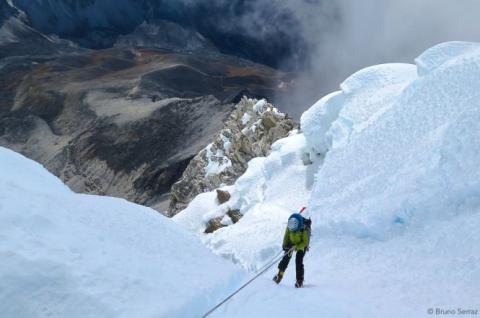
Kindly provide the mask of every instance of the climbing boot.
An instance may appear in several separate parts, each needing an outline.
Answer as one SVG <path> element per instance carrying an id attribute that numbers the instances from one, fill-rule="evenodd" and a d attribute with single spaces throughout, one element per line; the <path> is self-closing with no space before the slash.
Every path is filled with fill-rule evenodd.
<path id="1" fill-rule="evenodd" d="M 295 284 L 296 289 L 297 288 L 299 288 L 303 287 L 303 280 L 297 280 Z"/>
<path id="2" fill-rule="evenodd" d="M 280 271 L 273 277 L 273 281 L 277 284 L 279 284 L 281 281 L 283 277 L 284 273 L 285 272 Z"/>

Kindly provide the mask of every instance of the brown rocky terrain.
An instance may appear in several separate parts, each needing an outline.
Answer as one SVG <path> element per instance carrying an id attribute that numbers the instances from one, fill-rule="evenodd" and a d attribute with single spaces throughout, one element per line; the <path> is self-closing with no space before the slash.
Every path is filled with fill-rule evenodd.
<path id="1" fill-rule="evenodd" d="M 93 51 L 86 50 L 61 55 L 9 57 L 0 60 L 0 145 L 11 148 L 41 163 L 50 171 L 61 178 L 73 191 L 122 197 L 135 202 L 164 210 L 163 202 L 171 186 L 182 174 L 191 159 L 210 142 L 211 138 L 222 128 L 225 121 L 243 95 L 269 98 L 288 86 L 282 85 L 286 75 L 270 68 L 238 58 L 220 54 L 189 54 L 157 49 L 131 49 L 113 48 Z"/>

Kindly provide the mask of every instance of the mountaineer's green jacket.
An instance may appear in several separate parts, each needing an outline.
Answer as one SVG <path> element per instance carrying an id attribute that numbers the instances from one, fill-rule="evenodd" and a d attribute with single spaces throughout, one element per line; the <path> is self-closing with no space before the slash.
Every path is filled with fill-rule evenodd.
<path id="1" fill-rule="evenodd" d="M 283 243 L 283 248 L 289 248 L 293 246 L 295 246 L 297 250 L 305 250 L 309 243 L 308 241 L 309 241 L 307 230 L 293 231 L 291 231 L 287 228 L 285 232 Z"/>

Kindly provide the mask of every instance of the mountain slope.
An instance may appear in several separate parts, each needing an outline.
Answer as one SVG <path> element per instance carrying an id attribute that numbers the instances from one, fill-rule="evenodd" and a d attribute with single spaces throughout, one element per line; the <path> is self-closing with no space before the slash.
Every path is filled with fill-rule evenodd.
<path id="1" fill-rule="evenodd" d="M 3 317 L 196 317 L 216 302 L 223 293 L 239 283 L 242 274 L 229 263 L 213 255 L 192 236 L 170 220 L 150 209 L 133 204 L 121 199 L 75 194 L 38 164 L 4 148 L 0 148 L 0 254 L 2 260 L 0 266 L 0 312 Z"/>
<path id="2" fill-rule="evenodd" d="M 49 36 L 42 33 L 30 25 L 29 20 L 25 13 L 17 8 L 11 1 L 3 0 L 0 3 L 0 59 L 6 57 L 20 55 L 44 55 L 66 53 L 78 50 L 78 47 L 73 43 L 67 40 L 62 40 L 53 34 Z"/>
<path id="3" fill-rule="evenodd" d="M 173 219 L 201 236 L 202 241 L 214 251 L 249 269 L 259 269 L 278 253 L 284 228 L 289 215 L 306 202 L 308 215 L 313 219 L 311 250 L 305 257 L 306 289 L 294 290 L 294 261 L 280 286 L 275 286 L 270 280 L 276 270 L 271 270 L 251 286 L 243 291 L 217 313 L 215 317 L 291 317 L 296 315 L 332 317 L 426 317 L 429 309 L 440 312 L 478 309 L 480 274 L 480 177 L 477 167 L 480 160 L 480 136 L 477 127 L 480 120 L 480 94 L 478 90 L 480 63 L 480 43 L 449 42 L 429 49 L 416 60 L 416 65 L 400 64 L 379 65 L 359 71 L 342 83 L 340 91 L 327 95 L 302 116 L 301 132 L 276 142 L 269 157 L 252 159 L 245 174 L 230 188 L 232 199 L 221 205 L 216 204 L 213 193 L 200 194 L 187 208 Z M 223 215 L 230 208 L 236 208 L 245 216 L 236 223 L 222 228 L 209 235 L 201 234 L 206 222 L 213 216 Z"/>
<path id="4" fill-rule="evenodd" d="M 164 50 L 142 49 L 108 49 L 45 57 L 21 57 L 2 60 L 0 78 L 0 145 L 11 148 L 45 165 L 47 169 L 65 181 L 74 191 L 122 197 L 137 203 L 154 206 L 162 202 L 171 185 L 179 178 L 191 158 L 197 154 L 223 126 L 223 121 L 232 111 L 236 102 L 244 95 L 272 97 L 280 88 L 284 74 L 267 67 L 229 56 L 185 54 Z"/>

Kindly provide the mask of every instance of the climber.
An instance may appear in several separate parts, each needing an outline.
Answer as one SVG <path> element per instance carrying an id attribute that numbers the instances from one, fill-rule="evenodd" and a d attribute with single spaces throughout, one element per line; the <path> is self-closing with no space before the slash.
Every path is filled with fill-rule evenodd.
<path id="1" fill-rule="evenodd" d="M 278 266 L 279 272 L 274 276 L 273 281 L 279 284 L 283 277 L 285 271 L 294 251 L 296 252 L 296 256 L 295 260 L 296 266 L 296 280 L 295 287 L 299 288 L 303 286 L 304 276 L 304 270 L 303 259 L 305 254 L 308 249 L 311 229 L 311 220 L 305 218 L 299 213 L 294 213 L 289 218 L 283 241 L 282 247 L 285 252 L 285 254 Z"/>

